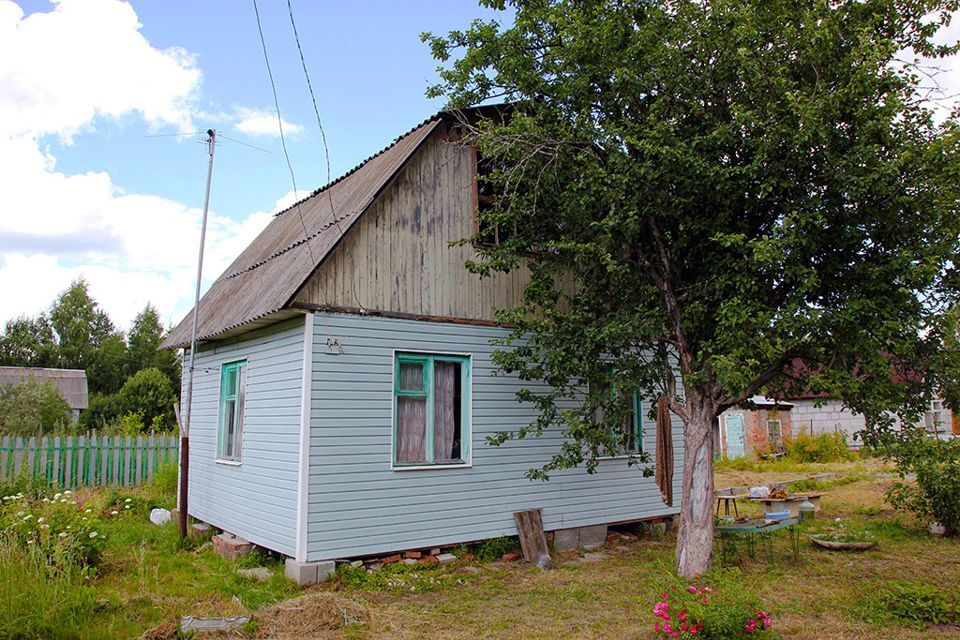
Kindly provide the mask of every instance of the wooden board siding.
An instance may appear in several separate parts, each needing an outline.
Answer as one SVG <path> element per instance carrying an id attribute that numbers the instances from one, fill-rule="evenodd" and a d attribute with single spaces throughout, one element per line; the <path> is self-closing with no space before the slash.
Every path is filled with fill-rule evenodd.
<path id="1" fill-rule="evenodd" d="M 304 324 L 302 317 L 244 335 L 242 339 L 219 341 L 197 351 L 190 438 L 189 513 L 200 520 L 240 536 L 269 549 L 293 556 L 295 551 L 297 504 L 299 435 L 300 431 L 303 339 Z M 216 463 L 220 374 L 223 363 L 247 359 L 247 375 L 240 465 Z M 183 362 L 190 360 L 187 352 Z"/>
<path id="2" fill-rule="evenodd" d="M 481 279 L 465 270 L 464 262 L 476 256 L 470 246 L 449 246 L 450 243 L 474 234 L 473 151 L 465 146 L 446 141 L 435 133 L 421 148 L 377 202 L 361 219 L 296 297 L 295 303 L 431 316 L 483 320 L 494 320 L 493 309 L 516 305 L 530 277 L 526 269 Z"/>
<path id="3" fill-rule="evenodd" d="M 545 530 L 654 517 L 679 512 L 663 504 L 653 478 L 644 478 L 639 467 L 629 468 L 625 459 L 602 460 L 598 473 L 589 476 L 583 469 L 558 472 L 547 482 L 526 480 L 523 473 L 545 463 L 561 443 L 558 432 L 493 448 L 484 442 L 487 435 L 529 423 L 535 415 L 533 407 L 519 405 L 513 395 L 522 383 L 514 377 L 493 375 L 490 339 L 505 334 L 500 328 L 336 314 L 314 315 L 314 351 L 308 523 L 308 559 L 320 560 L 471 541 L 516 533 L 513 512 L 542 507 Z M 472 362 L 472 468 L 391 471 L 392 408 L 394 349 L 471 354 Z M 675 477 L 674 495 L 681 495 L 682 425 L 674 416 Z M 650 421 L 645 422 L 644 450 L 655 452 L 655 434 Z M 337 340 L 341 348 L 327 346 Z M 645 415 L 651 404 L 644 401 Z"/>

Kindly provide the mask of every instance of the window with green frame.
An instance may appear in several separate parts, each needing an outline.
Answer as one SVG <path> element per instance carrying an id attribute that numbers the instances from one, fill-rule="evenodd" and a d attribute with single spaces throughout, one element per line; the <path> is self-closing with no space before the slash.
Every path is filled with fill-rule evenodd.
<path id="1" fill-rule="evenodd" d="M 239 462 L 241 458 L 241 454 L 247 361 L 243 360 L 223 364 L 221 369 L 218 432 L 218 439 L 217 458 L 224 461 Z"/>
<path id="2" fill-rule="evenodd" d="M 395 355 L 394 414 L 394 465 L 399 466 L 447 465 L 466 464 L 469 459 L 470 433 L 470 395 L 469 390 L 470 356 L 413 353 L 403 352 Z"/>
<path id="3" fill-rule="evenodd" d="M 621 414 L 620 420 L 610 426 L 613 437 L 618 446 L 618 455 L 627 455 L 643 453 L 643 426 L 642 399 L 638 392 L 620 389 L 607 385 L 600 387 L 590 384 L 590 393 L 609 393 L 610 400 L 618 409 Z M 605 410 L 601 407 L 595 410 L 594 419 L 599 425 L 606 422 Z"/>

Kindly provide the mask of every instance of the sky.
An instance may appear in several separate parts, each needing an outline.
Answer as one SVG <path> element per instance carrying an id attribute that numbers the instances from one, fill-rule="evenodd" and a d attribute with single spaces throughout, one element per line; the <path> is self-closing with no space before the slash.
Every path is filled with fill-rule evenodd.
<path id="1" fill-rule="evenodd" d="M 0 321 L 41 312 L 76 278 L 85 278 L 94 297 L 122 330 L 150 302 L 168 325 L 177 323 L 192 306 L 207 164 L 204 130 L 213 128 L 226 137 L 216 149 L 204 270 L 205 289 L 278 211 L 295 200 L 292 183 L 281 148 L 275 108 L 260 41 L 253 1 L 111 0 L 0 0 Z M 440 33 L 467 26 L 475 17 L 510 19 L 480 8 L 474 0 L 357 0 L 353 2 L 292 1 L 294 14 L 329 148 L 329 169 L 284 0 L 257 0 L 297 187 L 301 196 L 349 170 L 443 107 L 442 100 L 427 100 L 424 90 L 437 81 L 436 64 L 419 35 L 425 31 Z M 948 62 L 941 80 L 952 94 L 960 91 L 960 61 Z M 942 37 L 948 41 L 960 35 L 960 19 Z"/>
<path id="2" fill-rule="evenodd" d="M 276 211 L 293 202 L 293 186 L 280 143 L 278 123 L 252 0 L 156 1 L 81 0 L 0 2 L 0 321 L 44 311 L 74 279 L 85 277 L 93 296 L 122 330 L 148 302 L 157 307 L 166 324 L 177 323 L 192 306 L 207 167 L 206 135 L 176 135 L 213 128 L 226 138 L 216 147 L 204 271 L 204 290 L 258 233 Z M 292 0 L 294 16 L 329 147 L 331 178 L 340 176 L 443 107 L 443 101 L 426 99 L 425 88 L 437 81 L 436 62 L 418 36 L 425 31 L 440 33 L 467 26 L 473 18 L 494 16 L 471 0 L 438 0 L 330 2 Z M 297 187 L 301 196 L 326 183 L 328 173 L 320 133 L 300 63 L 285 0 L 257 0 Z"/>

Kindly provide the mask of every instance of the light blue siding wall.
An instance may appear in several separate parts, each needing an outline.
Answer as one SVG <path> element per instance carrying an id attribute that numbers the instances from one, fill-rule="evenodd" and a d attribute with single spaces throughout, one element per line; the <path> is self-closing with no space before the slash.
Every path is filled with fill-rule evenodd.
<path id="1" fill-rule="evenodd" d="M 514 395 L 522 382 L 513 377 L 494 376 L 489 340 L 506 332 L 498 328 L 332 314 L 315 314 L 314 329 L 308 531 L 308 559 L 319 560 L 470 541 L 516 533 L 512 513 L 529 508 L 542 508 L 546 530 L 638 519 L 677 513 L 679 508 L 664 506 L 653 478 L 643 478 L 641 470 L 622 459 L 602 460 L 597 474 L 589 475 L 582 469 L 558 472 L 547 482 L 526 480 L 523 473 L 548 461 L 561 442 L 557 432 L 492 448 L 484 442 L 487 435 L 528 424 L 535 415 L 531 407 L 518 404 Z M 471 354 L 472 358 L 472 468 L 391 471 L 392 402 L 394 349 Z M 679 503 L 682 462 L 682 425 L 674 416 L 675 476 L 674 498 Z M 654 428 L 645 428 L 644 450 L 655 452 Z M 644 402 L 644 414 L 651 406 Z"/>
<path id="2" fill-rule="evenodd" d="M 197 349 L 190 442 L 189 512 L 198 519 L 270 549 L 294 556 L 297 514 L 298 458 L 301 417 L 304 320 L 299 318 Z M 216 462 L 220 375 L 222 363 L 247 359 L 247 372 L 241 465 L 230 465 Z"/>

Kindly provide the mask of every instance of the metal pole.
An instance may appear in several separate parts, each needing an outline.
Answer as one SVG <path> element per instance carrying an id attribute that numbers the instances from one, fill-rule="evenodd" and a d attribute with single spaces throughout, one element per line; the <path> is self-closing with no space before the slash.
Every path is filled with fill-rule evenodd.
<path id="1" fill-rule="evenodd" d="M 215 129 L 209 129 L 207 133 L 209 138 L 209 160 L 202 222 L 193 314 L 185 409 L 185 418 L 181 427 L 180 468 L 180 485 L 178 511 L 179 528 L 181 538 L 187 537 L 189 435 L 192 405 L 192 394 L 199 311 L 205 236 L 207 223 L 216 140 L 216 133 Z"/>

